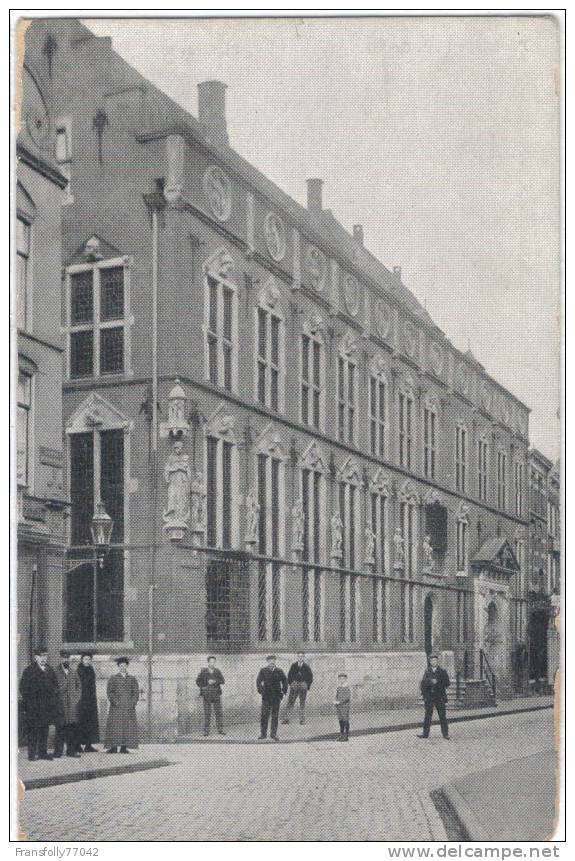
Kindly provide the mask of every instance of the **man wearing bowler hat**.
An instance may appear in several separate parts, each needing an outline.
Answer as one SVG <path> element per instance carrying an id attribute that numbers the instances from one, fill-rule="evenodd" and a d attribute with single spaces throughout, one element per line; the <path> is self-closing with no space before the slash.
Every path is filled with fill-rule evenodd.
<path id="1" fill-rule="evenodd" d="M 52 756 L 47 753 L 47 746 L 48 734 L 50 724 L 58 725 L 61 711 L 61 703 L 57 678 L 53 668 L 48 665 L 48 654 L 45 646 L 34 649 L 34 657 L 32 662 L 23 672 L 20 683 L 20 693 L 27 723 L 28 737 L 28 760 L 52 760 Z"/>
<path id="2" fill-rule="evenodd" d="M 278 741 L 277 731 L 280 705 L 282 699 L 288 691 L 288 683 L 284 672 L 276 666 L 276 655 L 268 655 L 266 659 L 267 665 L 259 671 L 256 682 L 257 689 L 262 698 L 260 729 L 260 739 L 266 739 L 269 720 L 271 714 L 271 729 L 270 736 L 273 740 Z"/>
<path id="3" fill-rule="evenodd" d="M 423 730 L 418 738 L 428 738 L 430 730 L 434 706 L 436 708 L 440 722 L 441 730 L 444 739 L 449 739 L 448 723 L 446 717 L 447 689 L 450 685 L 450 680 L 447 671 L 439 666 L 438 654 L 430 654 L 429 659 L 429 664 L 424 674 L 420 685 L 420 689 L 424 700 L 425 712 Z"/>
<path id="4" fill-rule="evenodd" d="M 117 753 L 120 747 L 119 753 L 125 754 L 129 753 L 128 748 L 138 748 L 138 729 L 136 713 L 136 707 L 139 697 L 139 685 L 137 679 L 133 676 L 128 674 L 129 659 L 123 655 L 115 660 L 119 671 L 108 680 L 107 693 L 110 704 L 106 730 L 105 745 L 108 749 L 106 753 Z"/>

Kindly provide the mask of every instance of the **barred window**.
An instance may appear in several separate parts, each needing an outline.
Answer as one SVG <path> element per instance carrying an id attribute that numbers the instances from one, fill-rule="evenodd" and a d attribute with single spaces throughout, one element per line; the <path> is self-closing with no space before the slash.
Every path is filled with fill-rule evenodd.
<path id="1" fill-rule="evenodd" d="M 282 550 L 280 543 L 283 514 L 281 484 L 281 460 L 264 454 L 258 454 L 257 459 L 257 467 L 259 515 L 259 554 L 275 557 L 281 556 Z M 282 569 L 280 564 L 262 562 L 258 563 L 258 636 L 261 641 L 277 641 L 281 639 L 281 585 Z"/>
<path id="2" fill-rule="evenodd" d="M 321 430 L 322 416 L 322 382 L 324 373 L 323 366 L 324 359 L 323 352 L 323 345 L 318 336 L 302 334 L 301 339 L 301 419 L 303 423 Z"/>
<path id="3" fill-rule="evenodd" d="M 323 479 L 321 472 L 304 468 L 301 472 L 301 495 L 304 518 L 303 551 L 302 556 L 304 561 L 313 562 L 317 566 L 321 563 L 324 524 L 323 517 L 324 492 L 322 487 Z M 304 641 L 318 642 L 323 640 L 323 574 L 320 567 L 308 567 L 302 570 L 302 625 Z"/>
<path id="4" fill-rule="evenodd" d="M 123 373 L 126 365 L 126 329 L 129 324 L 127 309 L 124 266 L 106 266 L 96 264 L 69 274 L 68 342 L 69 352 L 69 374 L 72 379 L 94 376 Z"/>
<path id="5" fill-rule="evenodd" d="M 237 356 L 237 295 L 233 287 L 210 275 L 206 275 L 206 375 L 210 382 L 231 391 L 235 388 L 235 380 Z"/>

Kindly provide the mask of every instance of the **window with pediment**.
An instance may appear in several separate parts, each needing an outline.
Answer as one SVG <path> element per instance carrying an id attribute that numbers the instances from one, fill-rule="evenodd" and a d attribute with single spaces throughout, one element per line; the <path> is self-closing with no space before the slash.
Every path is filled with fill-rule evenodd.
<path id="1" fill-rule="evenodd" d="M 206 372 L 206 376 L 210 383 L 230 391 L 235 391 L 237 386 L 238 316 L 238 295 L 237 286 L 233 280 L 234 270 L 233 258 L 225 249 L 221 249 L 208 260 L 204 266 L 205 302 Z"/>
<path id="2" fill-rule="evenodd" d="M 277 412 L 283 410 L 283 370 L 285 366 L 284 349 L 284 320 L 281 303 L 281 295 L 278 287 L 270 280 L 260 294 L 256 310 L 256 399 L 263 405 Z"/>

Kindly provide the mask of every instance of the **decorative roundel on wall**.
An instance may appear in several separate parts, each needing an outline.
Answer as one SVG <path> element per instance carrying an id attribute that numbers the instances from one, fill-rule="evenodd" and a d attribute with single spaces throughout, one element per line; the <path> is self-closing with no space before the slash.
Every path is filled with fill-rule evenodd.
<path id="1" fill-rule="evenodd" d="M 345 306 L 350 315 L 354 316 L 358 315 L 360 303 L 360 291 L 358 282 L 354 276 L 348 274 L 343 277 L 343 290 Z"/>
<path id="2" fill-rule="evenodd" d="M 404 323 L 404 344 L 407 355 L 413 357 L 415 354 L 417 347 L 417 329 L 409 322 Z"/>
<path id="3" fill-rule="evenodd" d="M 431 369 L 436 376 L 440 376 L 443 370 L 444 359 L 442 350 L 439 344 L 432 342 L 429 348 L 429 357 Z"/>
<path id="4" fill-rule="evenodd" d="M 281 218 L 275 212 L 270 212 L 265 216 L 264 223 L 264 235 L 267 248 L 272 259 L 279 262 L 284 258 L 286 251 L 286 233 L 284 224 Z"/>
<path id="5" fill-rule="evenodd" d="M 492 391 L 486 381 L 483 381 L 481 388 L 481 401 L 484 408 L 489 411 L 492 405 Z"/>
<path id="6" fill-rule="evenodd" d="M 458 365 L 457 372 L 457 384 L 459 389 L 463 394 L 467 394 L 469 391 L 469 371 L 466 365 L 463 362 Z"/>
<path id="7" fill-rule="evenodd" d="M 375 323 L 377 333 L 381 338 L 386 339 L 389 335 L 391 330 L 392 318 L 391 309 L 382 301 L 380 300 L 376 302 L 374 309 Z"/>
<path id="8" fill-rule="evenodd" d="M 306 247 L 305 258 L 305 269 L 312 287 L 319 292 L 323 291 L 325 287 L 327 268 L 327 262 L 325 257 L 321 251 L 315 246 L 310 245 Z"/>
<path id="9" fill-rule="evenodd" d="M 231 214 L 232 206 L 231 183 L 228 177 L 219 166 L 211 165 L 205 172 L 203 178 L 203 188 L 210 207 L 214 215 L 221 221 L 227 221 Z"/>
<path id="10" fill-rule="evenodd" d="M 33 105 L 28 108 L 26 115 L 26 127 L 30 136 L 36 145 L 41 148 L 45 147 L 48 141 L 50 130 L 50 126 L 47 111 L 36 105 Z"/>

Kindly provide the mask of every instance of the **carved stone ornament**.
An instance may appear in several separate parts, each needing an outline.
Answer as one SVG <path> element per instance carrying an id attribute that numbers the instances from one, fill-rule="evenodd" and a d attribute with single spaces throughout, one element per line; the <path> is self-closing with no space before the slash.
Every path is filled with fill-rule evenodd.
<path id="1" fill-rule="evenodd" d="M 254 545 L 258 542 L 260 506 L 257 500 L 254 490 L 250 489 L 246 498 L 246 516 L 245 539 L 246 545 L 250 546 Z"/>
<path id="2" fill-rule="evenodd" d="M 319 314 L 312 314 L 307 322 L 307 326 L 306 327 L 309 333 L 314 336 L 319 333 L 324 333 L 325 325 L 323 320 Z"/>
<path id="3" fill-rule="evenodd" d="M 292 545 L 291 549 L 298 552 L 302 551 L 304 547 L 303 539 L 304 535 L 305 517 L 301 500 L 298 499 L 292 508 Z"/>
<path id="4" fill-rule="evenodd" d="M 405 560 L 404 543 L 405 543 L 399 526 L 396 526 L 393 538 L 394 548 L 394 567 L 403 567 Z"/>
<path id="5" fill-rule="evenodd" d="M 358 315 L 360 304 L 360 289 L 356 278 L 352 275 L 346 274 L 343 279 L 343 290 L 345 306 L 349 314 L 354 317 Z"/>
<path id="6" fill-rule="evenodd" d="M 489 411 L 492 405 L 492 391 L 490 387 L 486 381 L 483 381 L 481 387 L 481 402 L 484 408 Z"/>
<path id="7" fill-rule="evenodd" d="M 390 333 L 392 324 L 392 313 L 390 307 L 380 300 L 375 303 L 374 312 L 376 333 L 383 339 L 387 339 Z"/>
<path id="8" fill-rule="evenodd" d="M 327 274 L 327 261 L 323 253 L 315 246 L 310 245 L 306 247 L 305 256 L 305 269 L 309 279 L 312 288 L 318 292 L 324 291 Z"/>
<path id="9" fill-rule="evenodd" d="M 411 322 L 406 322 L 404 325 L 404 345 L 407 355 L 412 358 L 414 357 L 417 349 L 418 341 L 418 336 L 416 327 Z"/>
<path id="10" fill-rule="evenodd" d="M 84 258 L 89 261 L 94 261 L 103 259 L 103 255 L 101 252 L 101 246 L 100 239 L 96 236 L 91 236 L 86 242 L 83 251 Z"/>
<path id="11" fill-rule="evenodd" d="M 378 493 L 383 496 L 387 497 L 391 496 L 392 488 L 391 481 L 388 475 L 380 467 L 371 480 L 369 484 L 371 492 Z"/>
<path id="12" fill-rule="evenodd" d="M 219 415 L 217 422 L 217 429 L 220 434 L 224 436 L 230 433 L 234 430 L 235 424 L 235 418 L 231 415 Z"/>
<path id="13" fill-rule="evenodd" d="M 339 512 L 335 512 L 332 516 L 331 521 L 331 560 L 338 560 L 342 559 L 343 553 L 343 523 L 341 518 Z"/>
<path id="14" fill-rule="evenodd" d="M 372 358 L 370 365 L 370 375 L 377 377 L 386 377 L 387 366 L 384 358 L 380 355 L 377 355 Z"/>
<path id="15" fill-rule="evenodd" d="M 444 362 L 443 352 L 439 344 L 435 342 L 431 342 L 429 349 L 429 354 L 430 368 L 436 376 L 440 376 L 443 370 Z"/>
<path id="16" fill-rule="evenodd" d="M 375 565 L 375 550 L 376 536 L 372 529 L 367 525 L 364 531 L 365 544 L 364 547 L 364 563 L 367 565 Z"/>
<path id="17" fill-rule="evenodd" d="M 203 189 L 213 214 L 221 221 L 226 221 L 230 218 L 232 207 L 231 183 L 229 179 L 222 169 L 216 165 L 211 165 L 205 172 L 203 178 Z"/>
<path id="18" fill-rule="evenodd" d="M 325 464 L 320 450 L 316 442 L 314 441 L 303 454 L 301 459 L 302 465 L 313 470 L 325 471 Z"/>
<path id="19" fill-rule="evenodd" d="M 233 275 L 235 268 L 234 260 L 229 252 L 225 249 L 221 249 L 206 262 L 206 270 L 217 278 L 228 279 Z"/>
<path id="20" fill-rule="evenodd" d="M 356 340 L 354 336 L 351 332 L 346 332 L 343 336 L 341 341 L 340 350 L 341 354 L 347 357 L 354 355 L 357 351 L 357 344 Z"/>
<path id="21" fill-rule="evenodd" d="M 260 295 L 260 304 L 265 305 L 273 309 L 277 306 L 281 298 L 281 292 L 280 290 L 271 278 L 266 284 Z"/>
<path id="22" fill-rule="evenodd" d="M 424 538 L 422 545 L 423 553 L 424 565 L 424 569 L 427 573 L 433 571 L 434 562 L 433 555 L 433 550 L 432 546 L 430 542 L 430 536 L 426 535 Z"/>
<path id="23" fill-rule="evenodd" d="M 264 223 L 264 236 L 267 248 L 273 260 L 280 262 L 284 257 L 286 252 L 286 233 L 284 224 L 281 218 L 275 212 L 270 212 L 265 216 Z"/>

